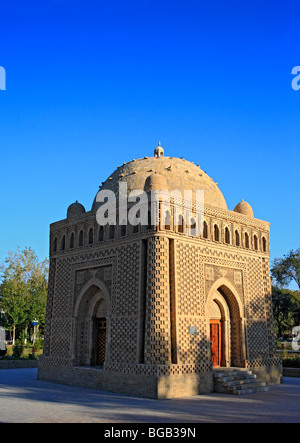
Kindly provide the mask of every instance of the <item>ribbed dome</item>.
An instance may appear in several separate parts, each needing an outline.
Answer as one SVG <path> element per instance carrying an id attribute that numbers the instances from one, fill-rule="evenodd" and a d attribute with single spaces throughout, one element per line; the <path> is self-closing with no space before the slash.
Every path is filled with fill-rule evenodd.
<path id="1" fill-rule="evenodd" d="M 146 180 L 148 177 L 148 182 L 153 187 L 152 180 L 160 181 L 161 185 L 163 177 L 167 185 L 167 188 L 170 192 L 176 190 L 182 191 L 189 190 L 193 191 L 200 190 L 204 190 L 204 203 L 222 209 L 227 209 L 227 205 L 222 193 L 215 182 L 203 171 L 193 163 L 184 159 L 171 157 L 159 156 L 161 157 L 146 157 L 142 159 L 133 160 L 116 169 L 106 181 L 102 183 L 100 190 L 112 190 L 118 198 L 119 191 L 119 181 L 127 182 L 128 194 L 133 190 L 144 190 Z M 96 210 L 99 206 L 95 199 L 93 203 L 92 210 Z M 154 179 L 153 174 L 158 176 Z"/>
<path id="2" fill-rule="evenodd" d="M 69 218 L 83 213 L 86 212 L 84 206 L 76 201 L 76 202 L 71 204 L 68 208 L 67 213 L 67 218 Z"/>
<path id="3" fill-rule="evenodd" d="M 235 206 L 234 211 L 235 212 L 245 215 L 250 216 L 248 217 L 254 218 L 254 215 L 253 210 L 250 204 L 246 202 L 242 199 L 240 203 L 239 203 Z"/>

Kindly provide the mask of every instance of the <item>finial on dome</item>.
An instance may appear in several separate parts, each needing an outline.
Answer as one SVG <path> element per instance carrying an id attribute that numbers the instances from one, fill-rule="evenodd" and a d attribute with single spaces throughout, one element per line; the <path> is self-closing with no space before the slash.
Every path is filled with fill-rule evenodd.
<path id="1" fill-rule="evenodd" d="M 159 140 L 157 148 L 154 151 L 154 156 L 157 157 L 163 157 L 164 155 L 164 151 L 162 147 L 161 148 L 161 144 Z"/>

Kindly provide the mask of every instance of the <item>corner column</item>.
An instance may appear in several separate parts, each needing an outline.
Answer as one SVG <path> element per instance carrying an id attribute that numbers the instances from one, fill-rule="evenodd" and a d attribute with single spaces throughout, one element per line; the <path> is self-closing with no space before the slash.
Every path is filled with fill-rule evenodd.
<path id="1" fill-rule="evenodd" d="M 162 365 L 171 364 L 171 339 L 170 316 L 169 274 L 169 239 L 162 236 L 155 236 L 149 239 L 148 244 L 147 277 L 146 306 L 145 333 L 145 351 L 144 360 L 145 364 L 158 365 Z"/>

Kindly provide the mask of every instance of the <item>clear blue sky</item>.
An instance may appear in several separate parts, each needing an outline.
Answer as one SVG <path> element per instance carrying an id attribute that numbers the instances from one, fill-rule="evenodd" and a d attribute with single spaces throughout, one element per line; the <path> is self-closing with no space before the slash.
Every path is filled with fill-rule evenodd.
<path id="1" fill-rule="evenodd" d="M 255 217 L 271 221 L 271 260 L 299 247 L 300 207 L 299 203 L 300 117 L 300 92 L 291 89 L 291 69 L 300 63 L 299 12 L 294 1 L 262 1 L 138 0 L 69 0 L 21 1 L 2 2 L 0 10 L 0 66 L 5 67 L 7 79 L 6 91 L 0 91 L 0 172 L 1 206 L 0 229 L 0 262 L 7 255 L 7 251 L 31 245 L 42 259 L 48 255 L 49 223 L 65 218 L 68 205 L 77 199 L 89 210 L 99 185 L 118 165 L 135 158 L 152 155 L 159 139 L 167 155 L 183 157 L 198 164 L 218 183 L 231 210 L 243 198 L 253 206 Z"/>

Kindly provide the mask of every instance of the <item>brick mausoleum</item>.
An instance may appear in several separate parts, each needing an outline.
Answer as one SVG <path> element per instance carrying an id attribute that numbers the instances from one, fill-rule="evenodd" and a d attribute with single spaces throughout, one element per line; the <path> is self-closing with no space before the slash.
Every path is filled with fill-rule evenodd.
<path id="1" fill-rule="evenodd" d="M 66 219 L 50 224 L 50 267 L 43 357 L 39 361 L 38 378 L 45 380 L 152 398 L 166 398 L 190 396 L 214 391 L 214 372 L 219 368 L 242 368 L 250 370 L 262 381 L 268 384 L 280 383 L 281 364 L 275 353 L 269 266 L 269 223 L 255 218 L 251 206 L 243 200 L 231 211 L 216 183 L 199 166 L 182 158 L 167 157 L 159 144 L 154 156 L 130 161 L 117 168 L 99 189 L 112 190 L 118 195 L 119 182 L 127 182 L 128 192 L 137 189 L 145 190 L 150 196 L 151 190 L 204 190 L 204 218 L 203 231 L 200 236 L 193 236 L 185 222 L 186 212 L 182 214 L 182 225 L 175 223 L 176 200 L 171 199 L 170 210 L 165 211 L 158 207 L 159 222 L 157 227 L 152 224 L 124 225 L 117 219 L 117 225 L 99 226 L 96 217 L 99 206 L 96 197 L 90 212 L 77 202 L 69 206 Z M 186 211 L 196 214 L 197 208 L 192 201 Z"/>

